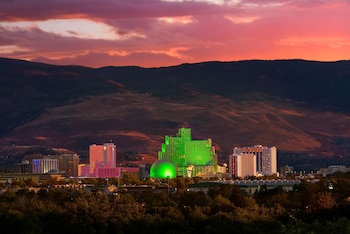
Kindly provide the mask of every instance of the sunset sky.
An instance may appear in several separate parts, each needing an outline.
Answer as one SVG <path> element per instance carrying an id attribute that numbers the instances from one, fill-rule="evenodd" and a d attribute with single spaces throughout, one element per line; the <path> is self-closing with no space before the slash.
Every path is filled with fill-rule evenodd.
<path id="1" fill-rule="evenodd" d="M 93 67 L 135 65 L 145 67 L 156 67 L 207 61 L 230 61 L 254 59 L 301 59 L 327 61 L 344 60 L 350 59 L 350 0 L 344 0 L 99 0 L 0 0 L 0 56 L 61 65 L 80 65 Z"/>

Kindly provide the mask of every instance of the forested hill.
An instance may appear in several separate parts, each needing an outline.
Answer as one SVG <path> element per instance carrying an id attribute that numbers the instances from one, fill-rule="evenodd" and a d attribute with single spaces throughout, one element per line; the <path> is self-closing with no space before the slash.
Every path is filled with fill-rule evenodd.
<path id="1" fill-rule="evenodd" d="M 350 130 L 348 126 L 350 118 L 350 61 L 324 62 L 297 60 L 218 62 L 209 62 L 157 68 L 123 67 L 105 67 L 97 69 L 78 66 L 59 66 L 2 58 L 0 62 L 0 93 L 1 97 L 0 128 L 1 144 L 26 144 L 56 146 L 78 149 L 87 148 L 89 144 L 114 140 L 122 151 L 144 152 L 155 155 L 166 135 L 174 135 L 179 127 L 192 127 L 193 138 L 212 138 L 219 152 L 230 153 L 233 146 L 258 144 L 275 145 L 282 150 L 291 151 L 314 152 L 330 155 L 337 154 L 348 155 L 350 151 Z"/>

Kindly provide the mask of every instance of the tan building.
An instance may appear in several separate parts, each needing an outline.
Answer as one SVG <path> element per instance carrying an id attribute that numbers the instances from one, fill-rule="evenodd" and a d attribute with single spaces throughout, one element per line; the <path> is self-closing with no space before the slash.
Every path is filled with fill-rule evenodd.
<path id="1" fill-rule="evenodd" d="M 235 178 L 245 178 L 251 176 L 256 176 L 257 174 L 256 161 L 256 155 L 250 153 L 250 154 L 246 153 L 242 153 L 240 154 L 236 154 L 230 155 L 229 162 L 229 169 L 230 177 Z"/>
<path id="2" fill-rule="evenodd" d="M 255 146 L 247 147 L 235 147 L 233 150 L 233 155 L 246 154 L 254 154 L 256 157 L 256 165 L 257 175 L 270 175 L 277 174 L 277 150 L 275 146 L 269 147 L 264 146 L 260 145 L 253 145 Z"/>

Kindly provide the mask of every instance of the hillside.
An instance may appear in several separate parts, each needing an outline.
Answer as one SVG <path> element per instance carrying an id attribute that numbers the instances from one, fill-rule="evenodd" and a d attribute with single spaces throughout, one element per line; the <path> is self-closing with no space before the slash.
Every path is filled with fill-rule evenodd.
<path id="1" fill-rule="evenodd" d="M 131 151 L 155 155 L 164 139 L 164 135 L 173 135 L 182 126 L 192 127 L 193 138 L 212 138 L 220 155 L 228 155 L 236 145 L 252 145 L 257 144 L 274 145 L 281 151 L 303 152 L 318 155 L 350 155 L 350 92 L 350 61 L 343 61 L 326 63 L 298 60 L 272 61 L 212 62 L 194 64 L 185 64 L 173 67 L 155 68 L 125 67 L 106 67 L 97 69 L 75 66 L 58 66 L 6 59 L 0 59 L 0 94 L 1 98 L 0 123 L 1 145 L 11 144 L 40 145 L 81 150 L 87 149 L 89 144 L 113 140 L 121 151 Z"/>

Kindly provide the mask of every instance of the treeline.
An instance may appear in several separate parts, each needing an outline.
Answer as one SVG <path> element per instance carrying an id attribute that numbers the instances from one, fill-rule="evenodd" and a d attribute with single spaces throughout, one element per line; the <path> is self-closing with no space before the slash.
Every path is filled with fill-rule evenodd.
<path id="1" fill-rule="evenodd" d="M 294 187 L 293 191 L 286 191 L 281 187 L 269 191 L 263 186 L 253 195 L 246 194 L 238 187 L 231 185 L 223 185 L 209 190 L 207 194 L 200 192 L 190 192 L 186 190 L 186 181 L 180 177 L 170 181 L 170 186 L 178 186 L 177 192 L 169 192 L 160 190 L 137 192 L 120 191 L 108 194 L 99 190 L 97 186 L 89 191 L 85 189 L 44 187 L 37 192 L 31 191 L 27 188 L 16 189 L 4 189 L 0 197 L 0 227 L 1 233 L 121 233 L 271 233 L 350 233 L 350 174 L 338 174 L 340 175 L 320 179 L 318 182 L 304 182 Z"/>

